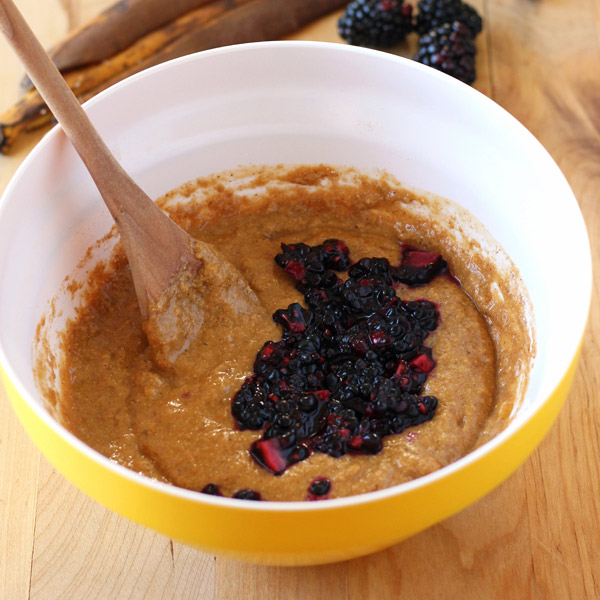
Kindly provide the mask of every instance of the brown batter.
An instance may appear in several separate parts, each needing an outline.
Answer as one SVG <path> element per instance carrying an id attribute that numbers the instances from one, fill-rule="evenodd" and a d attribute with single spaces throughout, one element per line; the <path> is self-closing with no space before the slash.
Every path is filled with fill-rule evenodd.
<path id="1" fill-rule="evenodd" d="M 197 339 L 174 361 L 174 368 L 158 369 L 156 348 L 152 352 L 143 329 L 127 263 L 120 253 L 114 259 L 112 268 L 96 271 L 90 299 L 67 328 L 64 343 L 60 415 L 69 429 L 96 450 L 136 471 L 189 489 L 200 490 L 208 483 L 217 484 L 226 496 L 244 488 L 257 489 L 266 500 L 303 500 L 314 477 L 327 477 L 332 481 L 331 497 L 346 496 L 384 488 L 422 476 L 458 459 L 504 427 L 525 383 L 533 345 L 521 288 L 514 288 L 514 269 L 507 277 L 465 233 L 452 213 L 450 228 L 434 202 L 398 188 L 389 178 L 373 178 L 321 166 L 291 169 L 269 168 L 255 170 L 249 180 L 232 187 L 224 174 L 190 183 L 161 200 L 178 222 L 199 239 L 211 245 L 225 261 L 214 264 L 215 278 L 206 278 L 199 293 L 200 329 Z M 270 317 L 275 310 L 303 300 L 290 278 L 273 262 L 281 243 L 304 242 L 314 246 L 329 238 L 343 239 L 351 250 L 351 258 L 387 257 L 393 265 L 399 263 L 400 241 L 442 253 L 464 287 L 440 276 L 424 287 L 400 287 L 397 292 L 402 299 L 429 299 L 437 304 L 441 319 L 437 330 L 426 339 L 438 364 L 427 381 L 424 394 L 437 396 L 439 405 L 433 420 L 385 438 L 384 450 L 376 455 L 346 455 L 338 459 L 317 452 L 277 477 L 255 463 L 248 453 L 250 445 L 262 432 L 236 430 L 231 413 L 231 399 L 250 372 L 257 351 L 268 339 L 278 340 L 282 334 Z M 242 274 L 242 283 L 229 292 L 225 282 L 230 265 Z M 480 311 L 466 291 L 476 298 Z"/>

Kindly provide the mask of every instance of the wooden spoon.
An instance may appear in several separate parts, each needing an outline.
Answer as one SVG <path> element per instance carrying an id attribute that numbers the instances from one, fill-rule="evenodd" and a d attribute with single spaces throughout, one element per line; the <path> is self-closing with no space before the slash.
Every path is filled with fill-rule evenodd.
<path id="1" fill-rule="evenodd" d="M 23 64 L 28 74 L 84 162 L 117 225 L 131 268 L 136 293 L 144 320 L 148 319 L 151 307 L 155 305 L 181 269 L 193 269 L 198 263 L 197 253 L 192 248 L 192 238 L 159 209 L 143 190 L 131 179 L 114 157 L 92 124 L 76 98 L 15 5 L 12 0 L 0 0 L 0 29 Z"/>
<path id="2" fill-rule="evenodd" d="M 223 335 L 227 332 L 228 348 L 233 352 L 242 342 L 244 328 L 269 335 L 275 326 L 258 298 L 239 271 L 209 245 L 193 238 L 167 217 L 127 174 L 111 153 L 92 124 L 76 98 L 14 4 L 12 0 L 0 0 L 0 28 L 23 64 L 28 74 L 84 162 L 117 225 L 131 269 L 135 289 L 155 364 L 164 371 L 181 371 L 189 361 L 205 362 L 204 353 L 212 351 L 203 339 L 214 330 Z M 202 351 L 187 356 L 186 352 L 196 340 Z M 237 326 L 243 319 L 246 328 Z"/>
<path id="3" fill-rule="evenodd" d="M 257 331 L 270 332 L 273 328 L 272 321 L 254 292 L 240 273 L 209 245 L 194 239 L 167 217 L 127 174 L 113 156 L 93 126 L 74 95 L 11 0 L 0 0 L 0 28 L 24 65 L 28 74 L 84 162 L 116 223 L 129 261 L 146 333 L 157 365 L 164 370 L 174 369 L 179 356 L 187 350 L 203 328 L 223 329 L 225 322 L 234 325 L 230 337 L 234 347 L 237 339 L 235 325 L 240 319 Z M 201 303 L 210 298 L 210 308 Z"/>

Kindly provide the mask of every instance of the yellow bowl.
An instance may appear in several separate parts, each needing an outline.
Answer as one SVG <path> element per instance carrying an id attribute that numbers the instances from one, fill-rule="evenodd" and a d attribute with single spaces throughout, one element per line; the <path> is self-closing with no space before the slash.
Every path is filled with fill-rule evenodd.
<path id="1" fill-rule="evenodd" d="M 32 373 L 32 348 L 36 327 L 65 277 L 72 272 L 87 248 L 108 231 L 112 222 L 86 172 L 59 127 L 51 131 L 27 158 L 7 188 L 0 205 L 0 371 L 14 409 L 33 440 L 53 464 L 79 488 L 114 511 L 180 541 L 213 552 L 248 561 L 275 564 L 316 564 L 351 558 L 385 548 L 457 512 L 490 491 L 514 471 L 535 448 L 555 420 L 571 383 L 589 308 L 591 292 L 591 258 L 586 230 L 576 201 L 560 170 L 539 143 L 504 110 L 468 86 L 419 64 L 380 52 L 325 43 L 275 42 L 230 47 L 202 53 L 156 67 L 111 88 L 85 105 L 89 114 L 123 165 L 153 198 L 192 178 L 244 164 L 311 163 L 347 164 L 363 169 L 384 168 L 407 185 L 439 194 L 461 204 L 478 218 L 513 259 L 529 291 L 535 315 L 538 350 L 525 400 L 505 432 L 453 464 L 413 482 L 359 496 L 314 503 L 253 502 L 207 496 L 153 481 L 123 468 L 87 447 L 57 422 L 44 407 Z"/>

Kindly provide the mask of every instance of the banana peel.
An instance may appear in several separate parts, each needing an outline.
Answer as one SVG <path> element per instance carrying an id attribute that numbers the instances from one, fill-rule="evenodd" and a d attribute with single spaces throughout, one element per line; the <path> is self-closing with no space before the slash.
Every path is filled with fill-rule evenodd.
<path id="1" fill-rule="evenodd" d="M 128 76 L 165 61 L 199 51 L 232 44 L 279 39 L 296 31 L 315 20 L 345 6 L 347 0 L 193 0 L 200 6 L 137 39 L 127 47 L 111 56 L 87 65 L 67 70 L 62 73 L 69 86 L 82 102 Z M 0 153 L 8 154 L 18 138 L 24 134 L 53 122 L 53 116 L 36 90 L 32 88 L 12 107 L 0 115 Z M 115 7 L 150 3 L 150 0 L 121 0 Z M 95 19 L 103 17 L 110 9 Z M 85 25 L 81 31 L 87 31 Z"/>

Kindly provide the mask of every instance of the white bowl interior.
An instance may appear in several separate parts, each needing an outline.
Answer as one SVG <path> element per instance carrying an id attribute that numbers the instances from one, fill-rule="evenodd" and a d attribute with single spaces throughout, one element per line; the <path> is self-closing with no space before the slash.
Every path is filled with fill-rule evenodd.
<path id="1" fill-rule="evenodd" d="M 471 211 L 500 243 L 520 270 L 534 306 L 538 349 L 527 397 L 518 418 L 536 409 L 561 380 L 579 344 L 588 313 L 591 290 L 591 263 L 587 234 L 577 203 L 562 173 L 540 144 L 503 109 L 468 86 L 416 63 L 380 52 L 332 44 L 297 42 L 271 42 L 219 49 L 164 64 L 123 82 L 88 103 L 88 113 L 122 164 L 153 198 L 192 178 L 244 164 L 326 163 L 387 170 L 405 184 L 449 198 Z M 0 359 L 24 396 L 42 413 L 43 407 L 32 376 L 31 349 L 37 323 L 47 310 L 49 302 L 90 245 L 109 230 L 113 223 L 86 171 L 60 129 L 54 129 L 32 152 L 7 188 L 0 207 Z M 564 296 L 554 291 L 558 276 L 569 272 L 569 323 L 565 326 Z"/>

